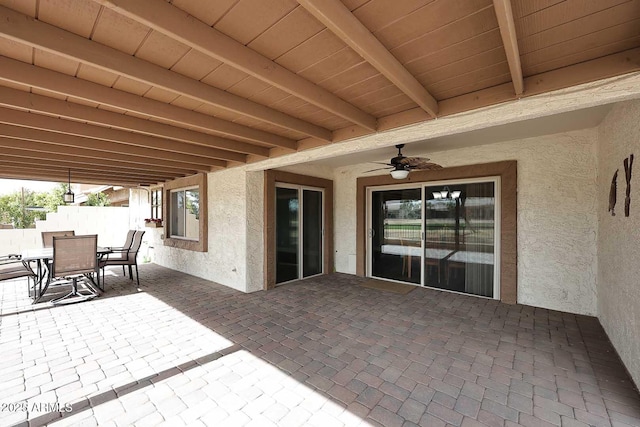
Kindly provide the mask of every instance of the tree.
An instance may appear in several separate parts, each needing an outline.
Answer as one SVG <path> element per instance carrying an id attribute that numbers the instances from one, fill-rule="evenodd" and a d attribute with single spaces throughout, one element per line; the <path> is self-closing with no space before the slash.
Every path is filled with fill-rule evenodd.
<path id="1" fill-rule="evenodd" d="M 86 206 L 108 206 L 110 205 L 110 201 L 108 196 L 102 192 L 97 192 L 99 193 L 90 193 L 87 198 L 87 201 L 83 204 Z"/>
<path id="2" fill-rule="evenodd" d="M 41 206 L 45 207 L 47 212 L 57 212 L 58 206 L 65 205 L 64 199 L 64 195 L 67 191 L 68 187 L 66 183 L 58 183 L 56 187 L 49 192 L 44 194 L 44 200 Z"/>
<path id="3" fill-rule="evenodd" d="M 35 227 L 35 220 L 46 220 L 46 214 L 50 212 L 57 212 L 58 206 L 64 205 L 64 200 L 63 196 L 67 189 L 67 184 L 59 183 L 54 189 L 49 192 L 37 192 L 27 189 L 0 196 L 0 223 L 7 224 L 11 224 L 16 228 L 31 228 Z"/>
<path id="4" fill-rule="evenodd" d="M 0 223 L 12 224 L 16 228 L 31 228 L 35 226 L 35 219 L 41 220 L 46 218 L 47 209 L 42 207 L 46 197 L 46 193 L 36 193 L 30 190 L 24 188 L 20 191 L 16 191 L 7 195 L 0 196 Z"/>

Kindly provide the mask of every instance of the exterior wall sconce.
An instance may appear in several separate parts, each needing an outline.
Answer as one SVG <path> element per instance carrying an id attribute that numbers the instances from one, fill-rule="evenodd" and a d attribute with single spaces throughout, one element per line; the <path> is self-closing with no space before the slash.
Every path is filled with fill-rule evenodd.
<path id="1" fill-rule="evenodd" d="M 71 181 L 70 183 L 71 177 L 71 173 L 69 168 L 68 179 L 68 189 L 66 193 L 65 193 L 63 197 L 64 203 L 74 203 L 74 194 L 71 190 Z"/>

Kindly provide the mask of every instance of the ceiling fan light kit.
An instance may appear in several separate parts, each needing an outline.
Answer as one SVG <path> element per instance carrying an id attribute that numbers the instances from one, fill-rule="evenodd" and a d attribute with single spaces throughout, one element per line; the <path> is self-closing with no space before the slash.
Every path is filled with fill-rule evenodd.
<path id="1" fill-rule="evenodd" d="M 410 174 L 408 169 L 400 168 L 402 169 L 395 169 L 391 170 L 390 175 L 391 173 L 392 178 L 400 180 L 403 179 L 408 178 L 406 177 Z"/>
<path id="2" fill-rule="evenodd" d="M 415 169 L 424 170 L 433 170 L 442 169 L 442 166 L 428 161 L 431 159 L 420 157 L 407 157 L 403 155 L 401 151 L 405 144 L 399 144 L 395 146 L 398 150 L 397 156 L 392 158 L 386 165 L 391 168 L 390 173 L 393 179 L 401 180 L 407 178 L 410 171 Z M 380 169 L 375 169 L 367 172 L 372 172 Z M 388 168 L 381 168 L 386 169 Z"/>

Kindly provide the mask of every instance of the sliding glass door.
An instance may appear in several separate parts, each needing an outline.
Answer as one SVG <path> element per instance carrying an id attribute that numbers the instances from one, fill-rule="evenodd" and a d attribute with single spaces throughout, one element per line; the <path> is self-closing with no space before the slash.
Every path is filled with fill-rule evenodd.
<path id="1" fill-rule="evenodd" d="M 379 191 L 373 191 L 371 197 L 373 207 L 370 232 L 371 242 L 371 259 L 372 276 L 421 284 L 421 273 L 420 268 L 422 208 L 421 192 L 420 188 L 404 188 Z"/>
<path id="2" fill-rule="evenodd" d="M 499 200 L 497 178 L 487 178 L 479 181 L 454 181 L 393 186 L 370 189 L 368 195 L 369 217 L 368 276 L 400 281 L 452 291 L 494 298 L 498 298 L 498 237 Z"/>
<path id="3" fill-rule="evenodd" d="M 276 190 L 276 283 L 282 283 L 323 273 L 323 191 L 318 189 L 278 184 Z"/>

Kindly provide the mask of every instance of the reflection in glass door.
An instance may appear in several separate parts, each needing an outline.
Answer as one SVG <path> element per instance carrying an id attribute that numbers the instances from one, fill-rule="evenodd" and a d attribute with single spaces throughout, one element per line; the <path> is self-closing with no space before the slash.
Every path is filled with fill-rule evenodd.
<path id="1" fill-rule="evenodd" d="M 323 206 L 322 199 L 322 192 L 314 190 L 302 189 L 303 196 L 302 213 L 303 218 L 302 225 L 302 240 L 303 244 L 302 259 L 302 277 L 307 277 L 322 273 L 323 256 L 322 210 Z"/>
<path id="2" fill-rule="evenodd" d="M 299 235 L 298 230 L 299 222 L 298 215 L 299 205 L 298 190 L 289 188 L 276 187 L 276 283 L 280 283 L 298 278 L 299 262 Z"/>
<path id="3" fill-rule="evenodd" d="M 291 186 L 277 185 L 276 190 L 276 283 L 282 283 L 301 278 L 323 273 L 323 194 L 322 190 Z"/>
<path id="4" fill-rule="evenodd" d="M 476 182 L 429 186 L 425 188 L 425 284 L 429 286 L 487 297 L 494 297 L 495 211 L 495 182 Z"/>
<path id="5" fill-rule="evenodd" d="M 371 276 L 421 284 L 421 239 L 422 213 L 421 188 L 379 191 L 372 191 L 371 198 L 373 208 L 371 222 Z"/>

